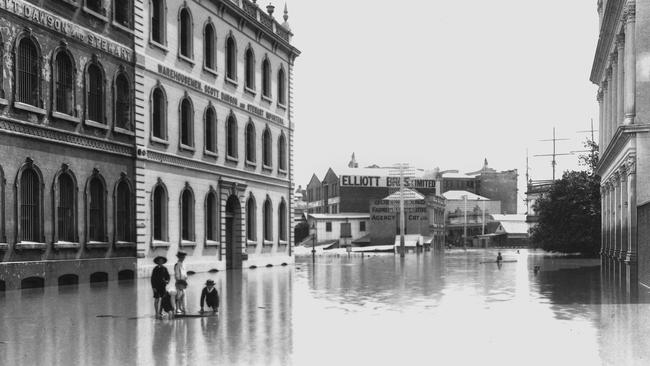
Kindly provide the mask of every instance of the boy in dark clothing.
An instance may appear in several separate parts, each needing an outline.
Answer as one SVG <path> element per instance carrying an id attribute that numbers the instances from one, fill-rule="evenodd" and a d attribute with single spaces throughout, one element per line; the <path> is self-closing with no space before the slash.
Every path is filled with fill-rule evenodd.
<path id="1" fill-rule="evenodd" d="M 170 276 L 167 270 L 164 266 L 167 260 L 165 257 L 159 256 L 154 258 L 154 262 L 158 265 L 153 269 L 151 277 L 151 285 L 153 290 L 154 304 L 156 315 L 159 319 L 162 315 L 162 311 L 160 301 L 162 297 L 166 294 L 166 286 L 170 279 Z"/>
<path id="2" fill-rule="evenodd" d="M 204 303 L 207 303 L 207 306 L 211 308 L 214 313 L 218 312 L 219 302 L 219 297 L 218 292 L 214 286 L 215 282 L 212 280 L 206 280 L 206 287 L 202 291 L 200 301 L 200 312 L 203 313 L 204 311 Z"/>

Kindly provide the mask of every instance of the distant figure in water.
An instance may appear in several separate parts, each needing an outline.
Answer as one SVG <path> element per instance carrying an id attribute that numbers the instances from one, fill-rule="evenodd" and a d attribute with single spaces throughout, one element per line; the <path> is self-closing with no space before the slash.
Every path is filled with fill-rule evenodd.
<path id="1" fill-rule="evenodd" d="M 517 250 L 517 254 L 520 254 L 520 252 L 521 251 Z"/>
<path id="2" fill-rule="evenodd" d="M 497 263 L 500 263 L 503 259 L 501 252 L 498 252 L 497 259 L 496 258 Z"/>
<path id="3" fill-rule="evenodd" d="M 203 313 L 204 311 L 204 304 L 207 304 L 208 307 L 211 308 L 214 313 L 218 312 L 219 302 L 219 297 L 218 292 L 214 286 L 215 282 L 210 279 L 206 281 L 205 287 L 202 291 L 200 301 L 200 312 Z"/>

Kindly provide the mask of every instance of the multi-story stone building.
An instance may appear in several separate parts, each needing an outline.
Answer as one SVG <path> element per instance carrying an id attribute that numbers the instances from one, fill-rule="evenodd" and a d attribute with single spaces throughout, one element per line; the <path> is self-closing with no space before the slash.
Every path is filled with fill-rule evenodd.
<path id="1" fill-rule="evenodd" d="M 148 275 L 155 256 L 162 255 L 171 258 L 180 250 L 187 252 L 186 266 L 191 272 L 292 263 L 292 151 L 293 127 L 291 115 L 293 63 L 300 52 L 290 44 L 292 34 L 287 23 L 288 15 L 285 7 L 283 25 L 274 19 L 272 4 L 262 10 L 255 1 L 243 0 L 136 0 L 135 9 L 136 28 L 136 145 L 137 247 L 139 275 Z"/>
<path id="2" fill-rule="evenodd" d="M 623 0 L 601 0 L 597 2 L 600 21 L 599 39 L 591 72 L 590 80 L 599 86 L 597 97 L 600 106 L 599 135 L 600 160 L 596 172 L 601 178 L 602 235 L 601 252 L 604 266 L 624 279 L 631 290 L 635 289 L 639 281 L 646 286 L 650 285 L 650 268 L 647 263 L 650 256 L 648 241 L 650 237 L 650 181 L 650 162 L 647 158 L 650 148 L 649 133 L 650 106 L 646 101 L 650 96 L 650 80 L 647 75 L 648 52 L 650 48 L 650 38 L 646 30 L 650 30 L 650 3 L 645 1 Z"/>
<path id="3" fill-rule="evenodd" d="M 131 1 L 52 0 L 48 1 L 0 1 L 0 181 L 0 290 L 15 288 L 132 278 L 135 270 L 135 208 L 133 87 L 134 83 L 133 30 L 134 21 Z"/>

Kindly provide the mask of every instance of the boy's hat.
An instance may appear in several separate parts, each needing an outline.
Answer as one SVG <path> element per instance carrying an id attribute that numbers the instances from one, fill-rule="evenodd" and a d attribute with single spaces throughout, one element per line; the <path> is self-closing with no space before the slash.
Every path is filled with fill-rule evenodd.
<path id="1" fill-rule="evenodd" d="M 177 280 L 175 283 L 176 286 L 182 285 L 186 287 L 188 286 L 187 282 L 186 281 L 181 279 L 182 280 Z"/>
<path id="2" fill-rule="evenodd" d="M 182 251 L 180 251 L 175 255 L 179 258 L 186 257 L 187 255 L 187 253 Z"/>
<path id="3" fill-rule="evenodd" d="M 209 285 L 214 286 L 215 284 L 215 283 L 212 279 L 208 279 L 205 284 L 207 286 L 211 286 Z"/>
<path id="4" fill-rule="evenodd" d="M 167 262 L 167 258 L 162 256 L 158 256 L 153 259 L 153 261 L 154 263 L 159 264 L 165 264 Z"/>

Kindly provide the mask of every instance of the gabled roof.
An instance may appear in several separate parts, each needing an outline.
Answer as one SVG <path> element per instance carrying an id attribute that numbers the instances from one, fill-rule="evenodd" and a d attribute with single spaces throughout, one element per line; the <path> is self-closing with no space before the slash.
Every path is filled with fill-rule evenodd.
<path id="1" fill-rule="evenodd" d="M 370 215 L 367 213 L 338 213 L 334 214 L 316 213 L 310 213 L 306 215 L 317 220 L 331 220 L 354 219 L 370 219 Z"/>
<path id="2" fill-rule="evenodd" d="M 504 233 L 511 234 L 528 234 L 529 225 L 525 222 L 506 221 L 502 221 L 499 226 L 494 233 L 500 234 Z"/>
<path id="3" fill-rule="evenodd" d="M 313 174 L 312 177 L 309 182 L 308 186 L 310 186 L 314 184 L 320 184 L 321 182 L 317 176 L 315 175 L 317 174 Z"/>
<path id="4" fill-rule="evenodd" d="M 338 182 L 338 177 L 331 167 L 329 168 L 324 178 L 323 177 L 323 182 L 328 181 L 328 182 L 331 181 Z"/>
<path id="5" fill-rule="evenodd" d="M 444 192 L 442 195 L 448 200 L 464 200 L 464 196 L 467 196 L 467 201 L 485 200 L 489 201 L 490 199 L 470 192 L 462 190 L 452 190 L 450 191 Z"/>
<path id="6" fill-rule="evenodd" d="M 418 193 L 418 192 L 408 188 L 404 188 L 404 200 L 411 201 L 420 200 L 424 200 L 425 198 L 422 194 Z M 384 200 L 393 201 L 399 201 L 400 199 L 400 192 L 399 190 L 385 198 L 384 199 Z"/>

